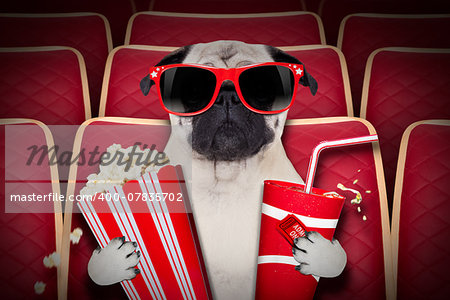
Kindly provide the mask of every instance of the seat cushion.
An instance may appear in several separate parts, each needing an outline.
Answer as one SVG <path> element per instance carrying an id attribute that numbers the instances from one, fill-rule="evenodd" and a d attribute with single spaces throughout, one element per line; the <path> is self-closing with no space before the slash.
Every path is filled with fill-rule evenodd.
<path id="1" fill-rule="evenodd" d="M 341 243 L 347 254 L 347 266 L 339 277 L 330 279 L 324 278 L 320 279 L 314 299 L 386 299 L 386 293 L 385 278 L 391 278 L 392 274 L 385 274 L 384 248 L 389 249 L 389 240 L 383 240 L 383 236 L 387 234 L 389 229 L 382 177 L 382 172 L 379 153 L 375 155 L 371 146 L 366 144 L 325 150 L 320 155 L 316 174 L 313 186 L 329 191 L 335 191 L 347 198 L 344 205 L 334 237 Z M 288 156 L 299 174 L 305 178 L 312 150 L 320 141 L 339 139 L 371 134 L 374 130 L 358 120 L 343 118 L 324 118 L 313 120 L 296 120 L 288 121 L 283 137 L 283 141 Z M 336 187 L 339 182 L 346 187 L 360 191 L 363 199 L 360 205 L 354 205 L 349 202 L 356 196 L 350 192 L 343 192 Z M 361 212 L 357 211 L 357 206 L 361 207 Z M 362 220 L 365 215 L 367 220 Z"/>
<path id="2" fill-rule="evenodd" d="M 2 266 L 0 285 L 3 299 L 34 299 L 38 297 L 34 287 L 37 282 L 43 282 L 46 286 L 40 297 L 47 299 L 57 299 L 57 269 L 44 266 L 43 259 L 57 250 L 55 235 L 55 219 L 53 203 L 32 201 L 14 201 L 12 197 L 17 196 L 23 197 L 42 196 L 58 191 L 53 189 L 52 180 L 56 174 L 52 174 L 49 165 L 48 157 L 44 157 L 41 165 L 35 160 L 30 165 L 26 164 L 29 158 L 29 152 L 27 148 L 34 145 L 47 145 L 46 135 L 40 126 L 35 123 L 22 120 L 6 126 L 3 120 L 0 120 L 0 176 L 1 180 L 0 189 L 1 208 L 0 217 L 0 237 L 2 241 L 0 245 L 0 262 Z"/>
<path id="3" fill-rule="evenodd" d="M 0 16 L 0 28 L 2 28 L 2 34 L 0 37 L 0 47 L 7 47 L 53 46 L 65 46 L 72 47 L 80 51 L 85 60 L 88 76 L 92 111 L 97 114 L 99 102 L 101 85 L 105 63 L 109 51 L 112 47 L 112 43 L 110 37 L 109 28 L 104 17 L 100 15 L 91 13 L 74 13 L 75 14 L 29 15 L 4 15 Z"/>
<path id="4" fill-rule="evenodd" d="M 2 95 L 0 117 L 5 118 L 30 118 L 38 120 L 50 125 L 72 125 L 81 124 L 86 118 L 86 110 L 89 110 L 89 103 L 84 101 L 83 88 L 87 88 L 82 81 L 80 61 L 76 53 L 69 48 L 44 48 L 40 47 L 23 51 L 3 49 L 0 53 L 0 73 L 9 75 L 0 77 L 0 91 Z"/>
<path id="5" fill-rule="evenodd" d="M 398 272 L 397 289 L 398 299 L 447 299 L 450 292 L 448 268 L 450 264 L 450 257 L 447 245 L 450 238 L 450 194 L 448 189 L 450 174 L 450 163 L 449 159 L 450 147 L 450 121 L 438 123 L 430 122 L 422 122 L 412 126 L 409 136 L 409 140 L 405 140 L 405 148 L 401 155 L 406 157 L 403 165 L 399 166 L 403 177 L 403 184 L 396 187 L 396 194 L 398 188 L 399 204 L 398 219 L 392 220 L 399 223 L 397 235 L 392 238 L 398 238 Z"/>
<path id="6" fill-rule="evenodd" d="M 443 51 L 404 49 L 388 49 L 375 53 L 371 62 L 370 77 L 368 84 L 368 94 L 363 96 L 363 111 L 362 116 L 374 125 L 379 135 L 388 192 L 388 199 L 392 199 L 397 161 L 401 138 L 404 131 L 409 125 L 419 120 L 434 119 L 450 119 L 450 92 L 448 88 L 450 81 L 448 74 L 450 66 L 450 51 Z"/>
<path id="7" fill-rule="evenodd" d="M 433 48 L 450 48 L 450 39 L 446 33 L 446 28 L 450 28 L 450 16 L 410 16 L 363 14 L 349 15 L 342 23 L 338 42 L 338 46 L 344 53 L 347 61 L 352 91 L 352 95 L 355 112 L 359 113 L 362 86 L 367 57 L 375 50 L 384 47 L 410 47 Z"/>

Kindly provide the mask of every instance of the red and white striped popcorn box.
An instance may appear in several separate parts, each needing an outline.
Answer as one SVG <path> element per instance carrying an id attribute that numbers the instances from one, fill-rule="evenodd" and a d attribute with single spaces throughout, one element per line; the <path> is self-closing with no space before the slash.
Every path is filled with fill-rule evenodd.
<path id="1" fill-rule="evenodd" d="M 292 213 L 305 227 L 306 231 L 316 231 L 331 241 L 344 203 L 345 198 L 335 193 L 330 193 L 324 196 L 328 192 L 314 187 L 310 194 L 304 192 L 305 188 L 304 184 L 298 184 L 287 182 L 266 180 L 264 184 L 264 189 L 262 209 L 256 289 L 256 299 L 313 299 L 314 294 L 319 278 L 311 275 L 303 275 L 294 268 L 301 263 L 295 260 L 292 254 L 292 246 L 287 240 L 286 234 L 281 234 L 279 223 Z"/>
<path id="2" fill-rule="evenodd" d="M 152 172 L 145 174 L 137 180 L 128 181 L 122 186 L 115 186 L 104 194 L 96 194 L 92 200 L 85 199 L 77 203 L 79 207 L 101 247 L 105 247 L 111 239 L 123 236 L 129 241 L 136 241 L 138 245 L 137 250 L 141 251 L 141 258 L 137 267 L 142 271 L 135 279 L 120 282 L 129 299 L 212 299 L 203 259 L 181 167 L 168 165 L 160 169 L 158 173 Z"/>

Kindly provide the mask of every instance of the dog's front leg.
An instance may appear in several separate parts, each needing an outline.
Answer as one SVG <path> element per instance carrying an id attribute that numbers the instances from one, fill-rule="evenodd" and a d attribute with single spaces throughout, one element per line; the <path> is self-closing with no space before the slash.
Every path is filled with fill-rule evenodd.
<path id="1" fill-rule="evenodd" d="M 140 272 L 140 270 L 135 268 L 139 261 L 140 257 L 140 251 L 135 252 L 137 246 L 137 242 L 125 242 L 125 237 L 119 237 L 111 240 L 109 244 L 104 248 L 97 248 L 93 253 L 88 264 L 88 274 L 95 283 L 99 285 L 110 285 L 121 281 L 135 278 Z"/>
<path id="2" fill-rule="evenodd" d="M 310 231 L 303 237 L 297 238 L 295 241 L 295 246 L 293 249 L 294 258 L 300 263 L 296 268 L 300 272 L 305 275 L 313 275 L 321 277 L 335 277 L 341 274 L 345 267 L 347 259 L 345 251 L 337 240 L 330 241 L 326 239 L 318 232 Z"/>

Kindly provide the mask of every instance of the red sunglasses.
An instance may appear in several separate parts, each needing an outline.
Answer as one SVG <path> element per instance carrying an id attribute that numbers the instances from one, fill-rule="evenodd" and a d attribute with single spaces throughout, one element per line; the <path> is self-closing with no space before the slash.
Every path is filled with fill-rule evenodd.
<path id="1" fill-rule="evenodd" d="M 177 64 L 161 66 L 156 66 L 150 69 L 150 78 L 156 85 L 161 105 L 167 112 L 181 116 L 190 116 L 202 113 L 209 109 L 214 103 L 223 82 L 228 79 L 233 82 L 238 96 L 243 104 L 251 111 L 262 114 L 277 114 L 290 108 L 297 90 L 297 84 L 304 73 L 303 65 L 285 63 L 270 62 L 257 64 L 236 68 L 218 68 L 194 64 Z"/>

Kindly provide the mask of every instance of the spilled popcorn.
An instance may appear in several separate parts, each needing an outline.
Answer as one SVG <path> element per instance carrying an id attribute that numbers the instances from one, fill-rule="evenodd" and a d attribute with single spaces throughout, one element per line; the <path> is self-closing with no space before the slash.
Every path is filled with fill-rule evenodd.
<path id="1" fill-rule="evenodd" d="M 153 147 L 142 150 L 136 144 L 127 148 L 122 148 L 121 144 L 113 144 L 107 148 L 105 155 L 102 155 L 101 161 L 99 167 L 99 173 L 90 174 L 87 178 L 88 182 L 84 188 L 80 190 L 80 195 L 93 195 L 104 192 L 116 185 L 124 185 L 127 181 L 137 179 L 145 173 L 153 171 L 157 172 L 161 167 L 169 163 L 169 159 L 165 156 L 155 164 L 156 158 L 150 161 L 150 157 L 156 152 L 156 155 L 159 159 L 159 154 Z M 112 156 L 112 160 L 107 160 Z"/>
<path id="2" fill-rule="evenodd" d="M 45 291 L 46 285 L 46 284 L 40 281 L 37 281 L 34 286 L 35 293 L 37 294 L 41 294 Z"/>
<path id="3" fill-rule="evenodd" d="M 362 200 L 362 197 L 360 192 L 354 189 L 348 188 L 343 185 L 344 184 L 339 183 L 337 186 L 337 188 L 341 189 L 343 191 L 349 191 L 353 192 L 356 196 L 355 198 L 351 200 L 351 204 L 360 204 Z"/>
<path id="4" fill-rule="evenodd" d="M 364 214 L 363 219 L 364 222 L 365 220 L 366 222 L 367 218 Z"/>
<path id="5" fill-rule="evenodd" d="M 78 227 L 74 229 L 70 235 L 70 239 L 72 243 L 73 244 L 78 244 L 82 235 L 83 235 L 83 232 L 81 228 Z"/>
<path id="6" fill-rule="evenodd" d="M 48 268 L 56 267 L 60 265 L 60 255 L 56 252 L 54 252 L 48 256 L 44 257 L 43 262 L 44 266 Z"/>

